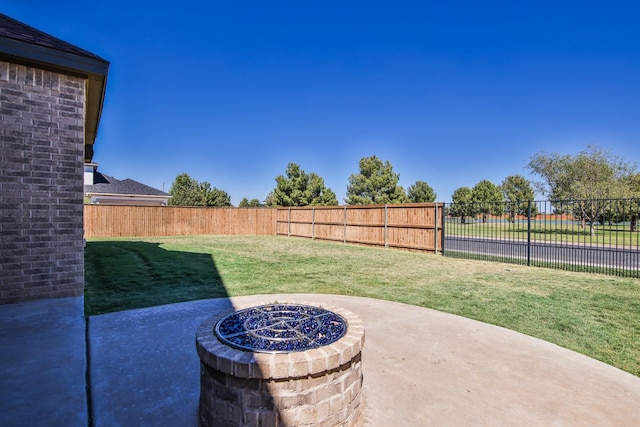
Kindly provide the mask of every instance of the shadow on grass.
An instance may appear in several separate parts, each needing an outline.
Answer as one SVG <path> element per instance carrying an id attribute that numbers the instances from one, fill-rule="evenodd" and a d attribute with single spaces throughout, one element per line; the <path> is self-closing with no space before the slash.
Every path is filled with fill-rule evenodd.
<path id="1" fill-rule="evenodd" d="M 87 243 L 85 250 L 85 315 L 90 316 L 90 378 L 92 402 L 92 419 L 94 425 L 129 425 L 134 422 L 143 425 L 193 425 L 197 406 L 197 418 L 208 425 L 234 425 L 239 419 L 237 413 L 225 408 L 239 408 L 234 393 L 216 394 L 213 378 L 221 374 L 205 375 L 194 349 L 194 334 L 198 326 L 211 315 L 235 311 L 211 254 L 189 251 L 188 247 L 177 250 L 164 249 L 159 243 L 132 241 L 98 241 Z M 281 415 L 274 398 L 264 389 L 264 399 L 270 399 L 277 424 L 281 422 Z M 258 414 L 242 413 L 242 425 L 249 424 Z M 164 402 L 153 410 L 148 410 L 150 402 Z M 263 378 L 257 363 L 253 375 Z M 205 300 L 185 305 L 172 303 Z M 147 310 L 124 311 L 148 306 Z M 201 387 L 208 393 L 200 394 Z"/>
<path id="2" fill-rule="evenodd" d="M 87 316 L 119 311 L 201 299 L 229 297 L 211 254 L 168 250 L 161 247 L 159 243 L 127 241 L 100 241 L 87 243 L 85 250 L 85 312 Z"/>

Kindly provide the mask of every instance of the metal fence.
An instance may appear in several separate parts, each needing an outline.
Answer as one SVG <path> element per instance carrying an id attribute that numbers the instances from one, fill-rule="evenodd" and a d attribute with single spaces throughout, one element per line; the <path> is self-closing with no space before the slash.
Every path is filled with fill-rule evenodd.
<path id="1" fill-rule="evenodd" d="M 445 205 L 444 240 L 443 251 L 444 256 L 496 261 L 585 272 L 590 272 L 639 278 L 640 274 L 640 233 L 638 229 L 638 219 L 640 215 L 640 199 L 602 199 L 598 200 L 569 200 L 486 203 L 450 203 Z"/>

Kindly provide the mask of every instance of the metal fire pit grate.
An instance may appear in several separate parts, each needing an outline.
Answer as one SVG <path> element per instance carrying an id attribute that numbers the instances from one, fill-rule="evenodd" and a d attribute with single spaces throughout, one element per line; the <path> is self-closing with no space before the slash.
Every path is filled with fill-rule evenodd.
<path id="1" fill-rule="evenodd" d="M 222 342 L 237 349 L 256 352 L 283 353 L 301 351 L 317 348 L 335 342 L 344 336 L 347 330 L 347 322 L 339 315 L 333 312 L 322 308 L 306 305 L 275 303 L 248 308 L 234 312 L 222 318 L 216 325 L 214 329 L 217 336 Z"/>

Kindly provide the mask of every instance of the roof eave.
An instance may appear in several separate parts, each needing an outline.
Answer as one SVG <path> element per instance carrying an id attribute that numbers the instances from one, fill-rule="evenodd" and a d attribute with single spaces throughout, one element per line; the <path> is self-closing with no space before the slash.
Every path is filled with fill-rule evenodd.
<path id="1" fill-rule="evenodd" d="M 170 195 L 162 196 L 164 195 L 153 195 L 137 194 L 115 193 L 88 192 L 85 192 L 85 195 L 89 197 L 93 196 L 112 197 L 138 198 L 144 198 L 165 199 L 169 199 L 173 197 Z"/>
<path id="2" fill-rule="evenodd" d="M 93 157 L 93 149 L 103 108 L 106 89 L 109 62 L 96 56 L 84 56 L 9 38 L 0 37 L 0 58 L 25 65 L 85 78 L 87 82 L 87 103 L 85 121 L 85 149 L 84 162 L 91 162 Z"/>

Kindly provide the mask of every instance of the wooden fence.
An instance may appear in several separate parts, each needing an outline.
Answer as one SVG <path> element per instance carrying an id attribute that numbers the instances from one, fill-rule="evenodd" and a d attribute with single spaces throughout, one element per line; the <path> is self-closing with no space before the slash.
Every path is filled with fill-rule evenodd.
<path id="1" fill-rule="evenodd" d="M 92 205 L 86 204 L 84 208 L 84 230 L 86 238 L 93 238 L 127 236 L 131 237 L 138 236 L 213 235 L 275 235 L 275 226 L 276 210 L 268 208 L 177 207 L 157 207 L 102 205 Z"/>
<path id="2" fill-rule="evenodd" d="M 443 237 L 443 203 L 422 203 L 414 204 L 348 206 L 328 206 L 277 208 L 276 234 L 367 245 L 389 247 L 437 253 L 442 251 Z"/>
<path id="3" fill-rule="evenodd" d="M 153 236 L 203 235 L 283 235 L 377 246 L 381 246 L 438 253 L 442 251 L 443 237 L 443 203 L 414 204 L 349 206 L 331 206 L 276 208 L 160 207 L 105 205 L 84 205 L 84 231 L 87 238 Z"/>

